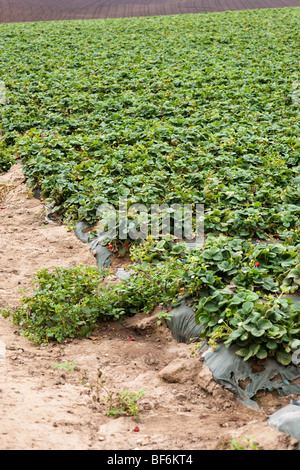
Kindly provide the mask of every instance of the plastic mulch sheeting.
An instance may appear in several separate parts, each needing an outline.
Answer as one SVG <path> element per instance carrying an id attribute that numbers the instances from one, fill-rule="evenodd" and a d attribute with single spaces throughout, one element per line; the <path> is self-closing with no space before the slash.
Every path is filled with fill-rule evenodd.
<path id="1" fill-rule="evenodd" d="M 235 394 L 240 402 L 249 407 L 257 407 L 256 401 L 252 399 L 259 390 L 271 391 L 276 390 L 279 396 L 285 396 L 291 394 L 300 394 L 300 383 L 293 383 L 296 379 L 300 377 L 300 368 L 295 365 L 283 366 L 271 358 L 264 363 L 261 371 L 253 372 L 253 363 L 251 360 L 245 361 L 236 354 L 237 347 L 233 345 L 227 349 L 221 343 L 214 351 L 205 341 L 198 351 L 202 354 L 204 362 L 211 370 L 214 380 Z M 170 312 L 170 318 L 167 322 L 168 326 L 171 331 L 174 338 L 179 342 L 189 343 L 199 341 L 199 334 L 203 325 L 196 325 L 194 311 L 182 300 L 179 305 Z"/>
<path id="2" fill-rule="evenodd" d="M 300 383 L 292 383 L 300 377 L 300 368 L 294 365 L 284 366 L 280 364 L 275 360 L 270 358 L 263 364 L 261 372 L 252 372 L 253 363 L 251 360 L 245 361 L 236 354 L 236 347 L 232 346 L 228 349 L 221 345 L 214 351 L 210 348 L 203 353 L 204 362 L 210 369 L 215 380 L 226 388 L 235 393 L 240 402 L 247 406 L 253 407 L 257 407 L 256 402 L 252 399 L 258 391 L 263 390 L 270 392 L 276 390 L 279 396 L 284 396 L 292 394 L 300 394 Z"/>
<path id="3" fill-rule="evenodd" d="M 184 301 L 180 301 L 180 304 L 176 307 L 170 312 L 170 320 L 167 320 L 167 325 L 171 331 L 174 338 L 180 343 L 190 343 L 194 341 L 199 341 L 199 335 L 202 329 L 202 325 L 196 324 L 195 319 L 195 314 L 192 308 L 189 307 Z"/>
<path id="4" fill-rule="evenodd" d="M 111 265 L 110 257 L 112 253 L 104 246 L 99 244 L 104 237 L 92 238 L 88 230 L 89 226 L 83 222 L 78 222 L 75 227 L 74 234 L 81 240 L 85 243 L 89 243 L 92 250 L 96 252 L 95 256 L 97 261 L 97 266 L 101 268 L 103 267 L 107 268 Z"/>
<path id="5" fill-rule="evenodd" d="M 282 408 L 273 414 L 269 417 L 268 422 L 269 426 L 275 429 L 280 432 L 291 435 L 291 437 L 300 441 L 300 402 L 293 402 L 293 400 L 290 404 Z M 300 450 L 300 444 L 298 441 L 298 450 Z"/>

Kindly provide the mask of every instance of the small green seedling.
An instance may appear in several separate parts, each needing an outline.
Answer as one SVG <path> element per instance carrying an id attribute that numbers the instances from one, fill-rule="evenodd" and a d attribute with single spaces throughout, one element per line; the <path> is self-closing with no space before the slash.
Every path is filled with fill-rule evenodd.
<path id="1" fill-rule="evenodd" d="M 158 317 L 157 324 L 157 325 L 161 325 L 162 323 L 171 319 L 172 316 L 173 315 L 167 312 L 161 312 L 157 314 L 157 319 Z"/>
<path id="2" fill-rule="evenodd" d="M 77 362 L 69 363 L 71 362 L 63 362 L 65 363 L 55 364 L 52 367 L 56 369 L 60 369 L 64 370 L 68 372 L 74 372 L 76 370 Z"/>
<path id="3" fill-rule="evenodd" d="M 145 392 L 142 390 L 136 392 L 125 389 L 114 393 L 110 393 L 108 397 L 106 397 L 105 401 L 108 402 L 109 408 L 105 415 L 110 416 L 117 417 L 124 416 L 132 416 L 139 419 L 139 414 L 138 401 L 144 396 Z"/>
<path id="4" fill-rule="evenodd" d="M 253 440 L 254 438 L 248 436 L 244 436 L 239 439 L 233 439 L 230 443 L 229 445 L 231 450 L 259 450 L 258 447 L 257 443 Z"/>

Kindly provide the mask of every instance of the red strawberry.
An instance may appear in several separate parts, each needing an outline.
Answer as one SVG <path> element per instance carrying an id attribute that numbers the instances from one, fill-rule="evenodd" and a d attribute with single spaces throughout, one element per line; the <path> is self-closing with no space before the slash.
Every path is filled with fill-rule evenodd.
<path id="1" fill-rule="evenodd" d="M 254 264 L 258 267 L 260 263 L 258 262 L 257 262 Z"/>
<path id="2" fill-rule="evenodd" d="M 140 430 L 138 426 L 137 426 L 133 428 L 134 433 L 135 432 L 139 432 Z"/>

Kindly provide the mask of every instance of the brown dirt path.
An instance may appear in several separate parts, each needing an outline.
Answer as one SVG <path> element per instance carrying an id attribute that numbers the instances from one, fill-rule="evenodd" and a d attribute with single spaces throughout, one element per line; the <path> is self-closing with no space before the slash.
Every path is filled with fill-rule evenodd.
<path id="1" fill-rule="evenodd" d="M 150 16 L 167 15 L 238 10 L 269 8 L 275 8 L 296 7 L 300 6 L 300 0 L 189 0 L 166 0 L 162 1 L 152 0 L 141 0 L 128 2 L 124 0 L 91 0 L 88 2 L 82 2 L 82 0 L 0 0 L 0 23 L 65 20 L 111 18 Z"/>
<path id="2" fill-rule="evenodd" d="M 6 358 L 0 364 L 0 450 L 7 450 L 171 450 L 201 450 L 226 449 L 233 438 L 252 437 L 261 449 L 294 449 L 296 444 L 289 436 L 279 433 L 268 426 L 267 417 L 288 403 L 291 397 L 280 398 L 271 394 L 260 397 L 260 410 L 252 410 L 240 404 L 233 395 L 214 382 L 209 371 L 202 363 L 199 356 L 192 356 L 189 345 L 176 343 L 166 326 L 157 326 L 156 316 L 147 317 L 140 314 L 121 323 L 102 323 L 90 338 L 41 347 L 31 343 L 20 336 L 18 328 L 0 315 L 0 343 L 5 346 Z M 43 267 L 63 266 L 70 267 L 78 264 L 95 265 L 95 259 L 89 248 L 63 227 L 45 223 L 44 204 L 28 195 L 20 166 L 16 165 L 7 174 L 0 176 L 0 182 L 16 184 L 1 203 L 0 216 L 0 306 L 17 306 L 20 298 L 19 287 L 30 288 L 30 276 Z M 138 423 L 131 417 L 114 418 L 106 416 L 107 406 L 102 400 L 109 393 L 124 390 L 137 391 L 144 390 L 145 394 L 140 403 L 140 419 Z M 75 370 L 70 372 L 52 367 L 64 363 L 76 365 Z M 97 384 L 99 371 L 107 393 Z M 132 431 L 135 426 L 140 427 L 138 432 Z"/>

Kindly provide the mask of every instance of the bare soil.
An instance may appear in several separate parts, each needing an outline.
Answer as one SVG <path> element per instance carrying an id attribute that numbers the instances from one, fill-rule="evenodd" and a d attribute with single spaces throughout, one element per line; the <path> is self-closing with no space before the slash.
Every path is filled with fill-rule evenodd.
<path id="1" fill-rule="evenodd" d="M 208 368 L 204 366 L 199 355 L 192 355 L 190 345 L 175 342 L 166 325 L 157 326 L 155 314 L 147 317 L 141 313 L 121 324 L 117 322 L 102 323 L 90 338 L 51 344 L 45 347 L 37 346 L 20 336 L 18 327 L 0 315 L 0 341 L 5 344 L 6 358 L 0 365 L 0 450 L 11 450 L 228 450 L 233 439 L 246 443 L 245 436 L 249 436 L 261 450 L 294 450 L 297 443 L 288 436 L 270 428 L 267 422 L 268 416 L 287 404 L 292 397 L 278 397 L 275 393 L 258 396 L 259 410 L 243 406 L 231 392 L 224 389 L 214 381 Z M 44 203 L 31 196 L 24 180 L 20 165 L 16 165 L 0 178 L 0 182 L 5 182 L 11 190 L 7 191 L 0 205 L 0 307 L 16 307 L 20 301 L 19 288 L 31 287 L 31 276 L 41 268 L 58 266 L 97 265 L 91 250 L 63 225 L 46 223 Z M 104 398 L 125 389 L 136 392 L 142 390 L 146 393 L 139 403 L 140 415 L 138 420 L 130 416 L 115 418 L 106 415 L 108 404 Z M 69 371 L 53 367 L 64 363 L 73 364 L 75 370 Z M 114 270 L 122 261 L 115 259 Z"/>

